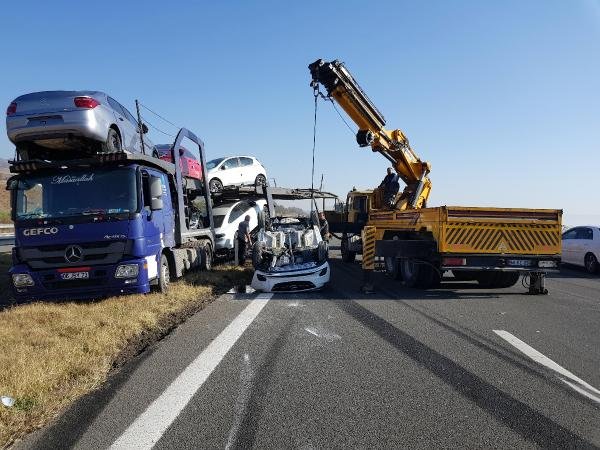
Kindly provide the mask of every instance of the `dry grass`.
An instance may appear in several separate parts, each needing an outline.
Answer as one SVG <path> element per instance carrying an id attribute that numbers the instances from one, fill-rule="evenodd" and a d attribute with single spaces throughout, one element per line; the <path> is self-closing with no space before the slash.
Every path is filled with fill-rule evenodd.
<path id="1" fill-rule="evenodd" d="M 150 341 L 162 335 L 188 315 L 233 285 L 249 283 L 250 272 L 234 267 L 223 266 L 212 271 L 188 274 L 183 280 L 173 284 L 168 295 L 154 294 L 117 297 L 95 302 L 43 303 L 39 302 L 10 307 L 0 312 L 0 395 L 7 395 L 17 399 L 12 409 L 0 405 L 0 447 L 7 446 L 16 439 L 47 423 L 74 400 L 97 387 L 105 381 L 110 370 L 123 361 L 123 356 L 137 353 Z"/>

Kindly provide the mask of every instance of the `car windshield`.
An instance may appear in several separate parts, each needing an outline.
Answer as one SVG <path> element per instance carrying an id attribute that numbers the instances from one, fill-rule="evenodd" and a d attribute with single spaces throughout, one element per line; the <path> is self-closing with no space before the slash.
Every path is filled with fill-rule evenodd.
<path id="1" fill-rule="evenodd" d="M 118 168 L 116 169 L 102 169 L 78 170 L 38 176 L 24 177 L 18 180 L 16 184 L 16 219 L 53 218 L 80 215 L 109 214 L 129 213 L 137 210 L 137 203 L 136 174 L 134 169 L 128 168 Z"/>
<path id="2" fill-rule="evenodd" d="M 218 158 L 213 160 L 212 160 L 207 163 L 207 169 L 212 169 L 219 165 L 225 158 Z"/>

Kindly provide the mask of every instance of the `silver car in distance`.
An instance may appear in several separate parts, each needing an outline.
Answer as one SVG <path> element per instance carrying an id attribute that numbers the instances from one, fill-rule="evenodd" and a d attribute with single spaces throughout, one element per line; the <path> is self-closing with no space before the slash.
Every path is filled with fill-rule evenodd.
<path id="1" fill-rule="evenodd" d="M 11 102 L 7 109 L 6 124 L 8 137 L 17 147 L 19 154 L 23 159 L 32 158 L 53 159 L 61 156 L 72 157 L 82 153 L 141 152 L 140 128 L 134 116 L 118 102 L 103 92 L 95 91 L 43 91 L 20 96 Z M 153 144 L 144 137 L 144 143 L 149 154 L 152 150 Z M 142 132 L 146 133 L 149 129 L 142 124 Z"/>

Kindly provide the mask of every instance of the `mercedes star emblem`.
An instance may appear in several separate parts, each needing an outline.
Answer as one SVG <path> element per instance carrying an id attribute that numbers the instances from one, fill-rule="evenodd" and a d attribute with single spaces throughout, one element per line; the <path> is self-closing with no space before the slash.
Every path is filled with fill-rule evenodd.
<path id="1" fill-rule="evenodd" d="M 70 263 L 74 263 L 78 262 L 82 259 L 83 255 L 83 251 L 81 247 L 76 245 L 71 245 L 66 248 L 65 255 L 65 260 Z"/>

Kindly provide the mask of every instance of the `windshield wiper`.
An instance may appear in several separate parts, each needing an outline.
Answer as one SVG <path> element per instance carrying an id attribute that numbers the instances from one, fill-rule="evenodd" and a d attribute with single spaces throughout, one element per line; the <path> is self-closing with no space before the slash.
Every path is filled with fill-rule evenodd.
<path id="1" fill-rule="evenodd" d="M 93 215 L 106 214 L 106 210 L 105 209 L 97 208 L 89 208 L 89 209 L 82 211 L 81 214 L 86 215 Z"/>
<path id="2" fill-rule="evenodd" d="M 28 213 L 24 214 L 19 214 L 17 217 L 17 219 L 24 219 L 37 218 L 41 218 L 45 217 L 45 214 L 41 213 Z"/>

